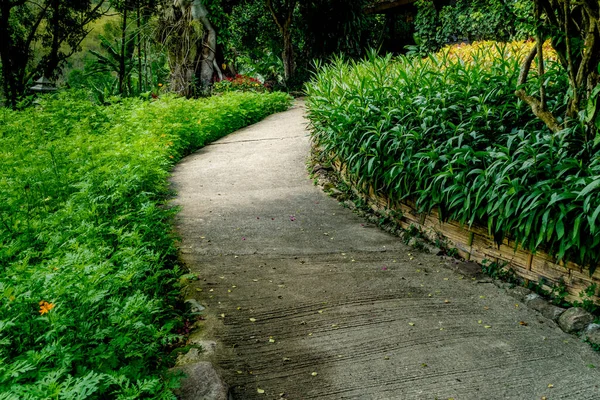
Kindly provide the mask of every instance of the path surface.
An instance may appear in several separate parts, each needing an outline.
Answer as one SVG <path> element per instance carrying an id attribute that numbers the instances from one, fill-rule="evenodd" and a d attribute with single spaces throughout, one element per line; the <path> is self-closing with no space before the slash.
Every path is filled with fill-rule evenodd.
<path id="1" fill-rule="evenodd" d="M 173 181 L 182 210 L 178 218 L 182 257 L 201 279 L 190 289 L 207 309 L 206 335 L 220 341 L 215 358 L 236 399 L 273 399 L 282 398 L 295 399 L 542 399 L 600 399 L 600 357 L 576 337 L 567 334 L 490 283 L 465 277 L 448 269 L 440 257 L 417 252 L 345 209 L 314 186 L 306 171 L 309 142 L 302 104 L 229 136 L 184 159 L 175 170 Z"/>

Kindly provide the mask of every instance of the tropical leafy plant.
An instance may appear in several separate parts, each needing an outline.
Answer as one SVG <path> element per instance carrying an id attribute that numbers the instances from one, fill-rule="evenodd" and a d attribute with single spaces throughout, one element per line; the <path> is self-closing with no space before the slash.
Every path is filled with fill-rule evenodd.
<path id="1" fill-rule="evenodd" d="M 355 185 L 365 191 L 370 187 L 394 200 L 413 199 L 423 213 L 437 208 L 443 220 L 456 220 L 466 225 L 477 224 L 485 225 L 499 244 L 506 236 L 512 238 L 515 244 L 534 251 L 542 246 L 558 258 L 588 265 L 592 273 L 600 261 L 600 147 L 592 142 L 583 140 L 584 121 L 554 134 L 533 115 L 529 106 L 514 96 L 522 57 L 528 50 L 515 52 L 506 44 L 483 46 L 476 45 L 466 61 L 448 49 L 426 59 L 379 57 L 373 54 L 363 61 L 346 63 L 338 59 L 327 65 L 318 65 L 318 72 L 307 86 L 309 115 L 313 130 L 312 138 L 324 153 L 342 161 Z M 556 62 L 548 61 L 545 73 L 547 103 L 550 110 L 559 113 L 566 108 L 565 88 L 569 85 L 566 73 Z M 535 94 L 538 76 L 533 75 L 524 90 Z"/>

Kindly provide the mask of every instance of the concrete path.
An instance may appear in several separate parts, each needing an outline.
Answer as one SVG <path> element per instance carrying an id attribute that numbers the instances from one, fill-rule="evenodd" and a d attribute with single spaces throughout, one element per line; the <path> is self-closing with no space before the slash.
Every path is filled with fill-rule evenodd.
<path id="1" fill-rule="evenodd" d="M 350 212 L 313 185 L 305 169 L 310 146 L 301 102 L 297 106 L 229 136 L 184 159 L 174 171 L 173 182 L 178 194 L 176 203 L 183 207 L 177 222 L 182 237 L 181 252 L 185 263 L 202 278 L 189 289 L 207 309 L 205 335 L 220 342 L 214 358 L 237 399 L 488 399 L 600 399 L 600 357 L 576 337 L 563 333 L 554 323 L 531 310 L 486 280 L 472 280 L 448 269 L 443 258 L 417 252 Z"/>

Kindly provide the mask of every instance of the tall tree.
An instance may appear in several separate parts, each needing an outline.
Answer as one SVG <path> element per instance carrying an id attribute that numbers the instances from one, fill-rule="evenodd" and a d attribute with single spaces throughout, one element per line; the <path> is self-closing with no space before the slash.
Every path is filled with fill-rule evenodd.
<path id="1" fill-rule="evenodd" d="M 292 27 L 293 17 L 297 2 L 297 0 L 266 0 L 266 4 L 283 38 L 283 49 L 282 56 L 284 68 L 284 75 L 286 82 L 294 75 L 295 69 L 295 65 L 294 52 L 292 38 Z"/>
<path id="2" fill-rule="evenodd" d="M 209 13 L 205 5 L 202 0 L 194 0 L 190 3 L 193 18 L 201 22 L 205 32 L 202 45 L 200 71 L 199 71 L 201 86 L 203 92 L 208 92 L 212 83 L 213 75 L 215 71 L 220 71 L 215 59 L 216 55 L 217 41 L 217 33 L 209 18 Z"/>
<path id="3" fill-rule="evenodd" d="M 106 0 L 42 0 L 38 1 L 26 0 L 1 0 L 0 5 L 0 59 L 2 65 L 2 92 L 9 106 L 16 107 L 19 98 L 26 93 L 28 82 L 36 76 L 44 75 L 50 78 L 54 77 L 59 73 L 63 63 L 73 54 L 80 49 L 80 44 L 90 31 L 85 27 L 95 19 L 100 17 L 106 10 Z M 35 50 L 43 57 L 36 57 L 33 47 L 41 45 L 41 51 Z"/>
<path id="4" fill-rule="evenodd" d="M 515 92 L 517 96 L 530 105 L 534 114 L 544 121 L 552 131 L 557 132 L 568 126 L 570 120 L 577 120 L 580 113 L 585 110 L 586 116 L 586 140 L 594 139 L 600 127 L 600 103 L 598 99 L 600 92 L 600 3 L 596 0 L 582 0 L 577 2 L 569 0 L 535 0 L 536 14 L 538 25 L 536 31 L 537 44 L 523 63 L 518 83 L 520 87 Z M 552 45 L 556 51 L 560 62 L 567 72 L 569 83 L 569 88 L 566 94 L 568 101 L 565 115 L 555 115 L 548 109 L 545 91 L 543 43 L 547 38 L 551 39 Z M 538 60 L 538 74 L 540 78 L 539 93 L 535 95 L 528 94 L 521 86 L 527 82 L 532 63 L 537 54 Z"/>

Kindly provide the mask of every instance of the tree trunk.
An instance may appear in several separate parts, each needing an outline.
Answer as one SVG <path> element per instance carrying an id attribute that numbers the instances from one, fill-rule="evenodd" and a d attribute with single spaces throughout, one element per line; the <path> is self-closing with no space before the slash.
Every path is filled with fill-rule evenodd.
<path id="1" fill-rule="evenodd" d="M 16 99 L 14 87 L 14 80 L 12 64 L 10 56 L 9 57 L 11 34 L 9 31 L 9 21 L 11 6 L 10 4 L 3 2 L 0 5 L 0 36 L 3 40 L 0 40 L 0 58 L 2 65 L 2 89 L 8 105 L 13 109 L 16 105 Z"/>
<path id="2" fill-rule="evenodd" d="M 286 82 L 290 80 L 294 74 L 295 70 L 295 66 L 291 29 L 294 9 L 295 9 L 297 0 L 286 0 L 280 5 L 280 9 L 276 11 L 272 0 L 266 0 L 266 5 L 270 12 L 283 37 L 283 46 L 282 59 L 284 66 L 284 78 Z"/>
<path id="3" fill-rule="evenodd" d="M 47 61 L 43 67 L 43 75 L 48 78 L 52 78 L 58 68 L 59 60 L 58 52 L 60 51 L 60 33 L 61 29 L 60 24 L 60 0 L 52 0 L 52 7 L 51 5 L 52 15 L 49 22 L 52 33 L 52 42 L 50 50 L 47 57 Z"/>
<path id="4" fill-rule="evenodd" d="M 123 94 L 124 90 L 126 70 L 126 42 L 127 20 L 127 3 L 125 3 L 123 10 L 122 28 L 121 45 L 121 51 L 119 59 L 119 93 Z"/>
<path id="5" fill-rule="evenodd" d="M 202 92 L 207 93 L 212 85 L 212 81 L 214 70 L 217 40 L 217 34 L 208 17 L 208 11 L 202 2 L 202 0 L 193 0 L 191 5 L 193 18 L 201 22 L 206 32 L 205 39 L 202 44 L 201 60 L 200 67 L 200 80 Z"/>
<path id="6" fill-rule="evenodd" d="M 284 46 L 282 56 L 284 68 L 284 77 L 286 82 L 290 80 L 291 77 L 293 77 L 295 70 L 295 65 L 293 47 L 291 33 L 289 28 L 283 32 Z"/>
<path id="7" fill-rule="evenodd" d="M 138 67 L 138 91 L 141 93 L 143 90 L 143 79 L 142 62 L 141 47 L 142 49 L 141 38 L 141 21 L 140 4 L 139 0 L 136 1 L 137 8 L 137 33 Z"/>

